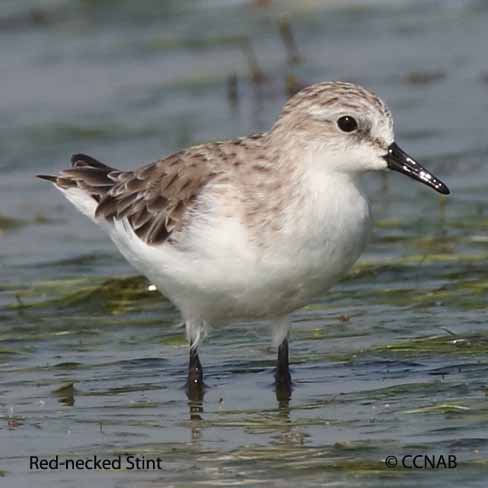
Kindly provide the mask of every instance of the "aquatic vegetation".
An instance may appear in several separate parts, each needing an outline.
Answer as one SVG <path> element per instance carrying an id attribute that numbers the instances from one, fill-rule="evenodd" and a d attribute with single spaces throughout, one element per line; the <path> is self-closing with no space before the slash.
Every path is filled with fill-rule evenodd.
<path id="1" fill-rule="evenodd" d="M 27 224 L 28 223 L 20 219 L 11 218 L 9 217 L 0 215 L 0 236 L 4 233 L 13 230 L 17 229 Z"/>

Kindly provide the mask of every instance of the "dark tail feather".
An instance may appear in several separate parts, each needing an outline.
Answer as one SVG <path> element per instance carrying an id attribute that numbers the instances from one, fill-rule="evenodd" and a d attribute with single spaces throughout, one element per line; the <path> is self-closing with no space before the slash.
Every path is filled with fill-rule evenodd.
<path id="1" fill-rule="evenodd" d="M 87 167 L 97 168 L 106 170 L 110 171 L 114 171 L 114 169 L 87 155 L 79 153 L 81 154 L 76 154 L 72 155 L 71 160 L 72 166 L 76 168 Z"/>
<path id="2" fill-rule="evenodd" d="M 40 178 L 51 182 L 63 189 L 77 187 L 83 190 L 91 196 L 98 202 L 103 198 L 118 181 L 117 177 L 122 173 L 100 162 L 89 156 L 82 154 L 76 154 L 71 157 L 72 168 L 61 171 L 58 176 L 44 175 L 36 175 Z"/>
<path id="3" fill-rule="evenodd" d="M 56 184 L 57 182 L 57 177 L 48 175 L 36 175 L 36 177 L 52 182 Z"/>

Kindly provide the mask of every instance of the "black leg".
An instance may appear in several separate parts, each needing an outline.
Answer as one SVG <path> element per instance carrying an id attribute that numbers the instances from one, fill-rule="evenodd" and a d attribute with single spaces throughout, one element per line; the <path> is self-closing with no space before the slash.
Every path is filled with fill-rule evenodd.
<path id="1" fill-rule="evenodd" d="M 275 382 L 277 399 L 280 401 L 289 399 L 291 395 L 292 387 L 291 374 L 290 376 L 289 367 L 288 342 L 286 338 L 285 338 L 278 348 L 277 366 L 275 374 Z"/>
<path id="2" fill-rule="evenodd" d="M 204 391 L 203 375 L 203 371 L 198 355 L 197 349 L 190 346 L 189 361 L 188 371 L 187 386 L 187 392 L 188 396 L 191 401 L 200 401 L 203 399 Z"/>

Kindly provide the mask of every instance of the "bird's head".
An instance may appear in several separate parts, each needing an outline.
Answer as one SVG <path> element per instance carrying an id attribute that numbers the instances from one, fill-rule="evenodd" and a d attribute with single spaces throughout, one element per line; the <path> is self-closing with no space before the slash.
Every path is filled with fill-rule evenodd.
<path id="1" fill-rule="evenodd" d="M 369 90 L 355 84 L 344 82 L 324 82 L 306 87 L 288 101 L 270 134 L 282 140 L 282 145 L 292 150 L 292 146 L 300 147 L 309 155 L 307 164 L 315 165 L 314 170 L 354 174 L 375 170 L 392 170 L 397 171 L 425 184 L 443 194 L 449 194 L 448 187 L 420 164 L 403 151 L 395 142 L 392 115 L 382 100 Z"/>

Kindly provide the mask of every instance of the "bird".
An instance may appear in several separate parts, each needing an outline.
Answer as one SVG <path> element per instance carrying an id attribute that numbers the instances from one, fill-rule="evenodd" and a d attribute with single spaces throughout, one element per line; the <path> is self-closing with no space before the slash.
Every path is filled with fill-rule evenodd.
<path id="1" fill-rule="evenodd" d="M 72 166 L 55 175 L 36 175 L 53 183 L 75 207 L 106 231 L 123 256 L 178 308 L 184 321 L 189 350 L 187 392 L 190 398 L 201 397 L 205 387 L 199 349 L 210 328 L 265 319 L 271 328 L 272 344 L 277 350 L 275 385 L 289 397 L 293 387 L 289 366 L 288 342 L 290 313 L 320 298 L 349 271 L 366 246 L 372 225 L 370 204 L 363 180 L 364 173 L 379 171 L 397 171 L 447 196 L 449 189 L 445 184 L 395 143 L 391 110 L 374 92 L 357 84 L 341 81 L 324 81 L 305 87 L 286 102 L 274 125 L 266 132 L 228 140 L 195 145 L 130 171 L 116 169 L 84 154 L 74 154 L 71 159 Z"/>

